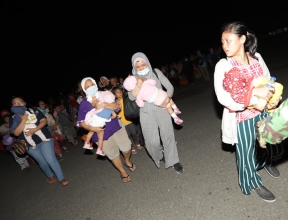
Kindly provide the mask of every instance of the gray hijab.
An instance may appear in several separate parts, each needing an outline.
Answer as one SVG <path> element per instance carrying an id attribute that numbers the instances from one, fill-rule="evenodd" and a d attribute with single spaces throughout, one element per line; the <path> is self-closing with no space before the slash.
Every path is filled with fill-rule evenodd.
<path id="1" fill-rule="evenodd" d="M 131 62 L 132 60 L 132 74 L 137 77 L 145 77 L 149 79 L 152 79 L 154 74 L 153 71 L 152 67 L 148 59 L 145 54 L 141 52 L 139 52 L 135 53 L 132 57 Z M 142 60 L 146 62 L 148 69 L 149 67 L 149 71 L 146 76 L 141 76 L 137 74 L 137 70 L 135 68 L 135 60 L 136 62 L 138 58 L 139 59 Z"/>

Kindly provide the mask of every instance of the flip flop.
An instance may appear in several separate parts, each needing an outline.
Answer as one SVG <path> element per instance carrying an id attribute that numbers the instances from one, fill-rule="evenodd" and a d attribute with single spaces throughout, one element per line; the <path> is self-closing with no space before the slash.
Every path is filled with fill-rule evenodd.
<path id="1" fill-rule="evenodd" d="M 138 149 L 142 149 L 142 147 L 139 143 L 138 145 L 136 145 Z"/>
<path id="2" fill-rule="evenodd" d="M 137 152 L 134 148 L 133 150 L 132 148 L 131 153 L 135 155 L 136 153 L 137 155 Z"/>
<path id="3" fill-rule="evenodd" d="M 53 176 L 51 177 L 46 181 L 50 184 L 52 184 L 56 182 L 56 178 Z"/>
<path id="4" fill-rule="evenodd" d="M 132 172 L 134 172 L 136 169 L 136 165 L 134 170 L 132 169 L 134 165 L 132 162 L 132 166 L 128 166 L 125 162 L 124 165 L 125 166 Z"/>
<path id="5" fill-rule="evenodd" d="M 123 183 L 128 183 L 128 182 L 132 180 L 130 179 L 125 180 L 127 181 L 122 180 L 131 176 L 128 175 L 124 177 L 120 175 L 121 178 Z"/>

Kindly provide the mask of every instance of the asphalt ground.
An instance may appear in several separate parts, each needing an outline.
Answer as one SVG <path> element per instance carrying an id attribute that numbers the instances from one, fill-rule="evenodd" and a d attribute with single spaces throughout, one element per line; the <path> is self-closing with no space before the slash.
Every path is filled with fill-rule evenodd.
<path id="1" fill-rule="evenodd" d="M 175 126 L 175 132 L 180 160 L 184 168 L 184 173 L 178 175 L 172 167 L 166 170 L 162 161 L 160 169 L 156 167 L 144 149 L 138 150 L 137 154 L 132 156 L 132 160 L 137 166 L 136 172 L 131 172 L 127 169 L 133 181 L 127 183 L 122 183 L 120 176 L 109 160 L 100 160 L 93 149 L 93 154 L 85 154 L 85 150 L 80 147 L 76 149 L 68 143 L 69 152 L 64 154 L 64 160 L 60 162 L 66 179 L 70 181 L 69 186 L 63 187 L 58 182 L 50 186 L 46 181 L 46 177 L 37 165 L 33 166 L 29 173 L 22 172 L 19 166 L 7 152 L 0 152 L 0 220 L 25 220 L 29 219 L 38 220 L 131 220 L 177 220 L 202 219 L 206 220 L 253 219 L 272 220 L 288 219 L 288 159 L 286 151 L 282 159 L 277 162 L 277 166 L 281 174 L 279 179 L 272 178 L 264 169 L 259 171 L 264 185 L 275 194 L 277 200 L 273 203 L 264 202 L 254 191 L 249 195 L 242 194 L 238 184 L 237 170 L 234 150 L 232 146 L 223 145 L 221 141 L 221 118 L 222 108 L 218 103 L 215 97 L 213 83 L 207 84 L 201 79 L 195 80 L 194 85 L 189 85 L 182 87 L 175 91 L 174 100 L 182 112 L 181 117 L 184 121 L 183 126 Z M 288 52 L 287 35 L 283 35 L 262 46 L 260 52 L 272 74 L 284 86 L 283 99 L 288 97 Z M 288 141 L 284 141 L 285 149 L 288 145 Z M 81 144 L 80 135 L 78 139 Z"/>

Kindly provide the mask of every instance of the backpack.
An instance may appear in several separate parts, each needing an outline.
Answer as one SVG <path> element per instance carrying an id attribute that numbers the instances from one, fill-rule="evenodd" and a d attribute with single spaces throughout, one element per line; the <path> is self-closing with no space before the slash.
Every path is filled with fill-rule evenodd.
<path id="1" fill-rule="evenodd" d="M 266 148 L 266 143 L 274 144 L 278 144 L 288 137 L 288 98 L 283 102 L 282 102 L 278 108 L 277 108 L 264 119 L 258 122 L 256 128 L 257 139 L 259 142 L 260 147 L 265 148 Z"/>

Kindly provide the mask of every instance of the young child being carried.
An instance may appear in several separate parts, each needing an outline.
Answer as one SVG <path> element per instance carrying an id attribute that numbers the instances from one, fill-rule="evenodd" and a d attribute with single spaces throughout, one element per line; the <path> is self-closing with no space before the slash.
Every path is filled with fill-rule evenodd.
<path id="1" fill-rule="evenodd" d="M 106 122 L 112 121 L 110 120 L 114 118 L 118 115 L 112 110 L 105 108 L 98 109 L 94 108 L 91 111 L 87 112 L 86 116 L 85 117 L 85 123 L 93 127 L 103 127 L 104 129 Z M 83 81 L 81 83 L 82 85 L 83 83 L 82 88 L 84 88 L 85 83 L 87 80 L 91 80 L 95 85 L 94 85 L 90 87 L 85 91 L 86 95 L 88 101 L 92 103 L 92 101 L 93 97 L 99 100 L 99 105 L 103 102 L 111 103 L 115 102 L 115 96 L 109 91 L 98 91 L 98 88 L 96 83 L 94 79 L 87 76 L 86 80 L 81 80 Z M 102 148 L 103 144 L 104 132 L 100 132 L 102 133 L 97 134 L 98 138 L 98 145 L 97 149 L 96 154 L 100 155 L 105 156 L 105 153 L 104 153 Z M 92 149 L 94 148 L 90 145 L 90 141 L 94 133 L 95 132 L 89 131 L 87 135 L 86 134 L 86 139 L 83 148 L 88 149 Z"/>
<path id="2" fill-rule="evenodd" d="M 131 92 L 131 90 L 136 97 L 136 102 L 139 107 L 143 107 L 144 105 L 144 101 L 149 102 L 147 103 L 152 103 L 157 106 L 161 106 L 169 98 L 169 102 L 166 108 L 168 112 L 174 120 L 175 123 L 179 125 L 183 123 L 183 120 L 176 115 L 181 113 L 174 102 L 168 95 L 164 90 L 156 88 L 156 81 L 152 79 L 140 78 L 143 80 L 140 80 L 134 76 L 130 75 L 124 80 L 123 85 L 127 91 Z M 135 94 L 136 83 L 139 86 L 139 82 L 142 82 L 141 87 L 138 93 Z"/>
<path id="3" fill-rule="evenodd" d="M 258 103 L 257 104 L 253 106 L 249 106 L 249 102 L 251 98 L 252 94 L 252 89 L 255 87 L 268 86 L 270 86 L 266 84 L 269 84 L 269 79 L 266 78 L 262 76 L 254 78 L 247 76 L 243 75 L 240 70 L 236 67 L 233 67 L 232 69 L 227 72 L 225 72 L 223 82 L 223 87 L 226 91 L 230 93 L 233 100 L 239 103 L 244 103 L 244 107 L 246 107 L 250 109 L 254 108 L 261 111 L 265 108 L 265 104 L 268 104 L 273 103 L 280 99 L 283 91 L 283 85 L 277 82 L 275 82 L 276 78 L 275 77 L 271 77 L 274 81 L 273 87 L 272 85 L 271 85 L 273 88 L 273 95 L 270 100 L 266 103 L 264 101 L 264 105 L 260 104 L 261 100 L 258 99 Z M 269 110 L 269 112 L 273 112 L 273 108 L 272 110 Z"/>
<path id="4" fill-rule="evenodd" d="M 23 116 L 24 114 L 28 114 L 28 118 L 25 125 L 24 130 L 25 131 L 26 131 L 30 128 L 36 128 L 37 126 L 36 127 L 37 118 L 32 109 L 26 109 L 26 106 L 13 106 L 11 109 L 11 111 L 16 115 L 12 116 L 14 118 L 12 126 L 11 125 L 10 130 L 11 134 L 13 130 L 20 124 L 21 120 L 22 120 L 20 116 Z M 36 135 L 43 141 L 48 141 L 51 139 L 47 139 L 40 129 L 31 136 L 26 136 L 25 132 L 23 132 L 25 137 L 27 141 L 32 147 L 34 149 L 36 148 L 36 144 L 33 139 L 33 136 Z"/>

